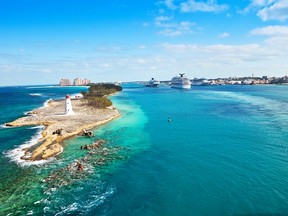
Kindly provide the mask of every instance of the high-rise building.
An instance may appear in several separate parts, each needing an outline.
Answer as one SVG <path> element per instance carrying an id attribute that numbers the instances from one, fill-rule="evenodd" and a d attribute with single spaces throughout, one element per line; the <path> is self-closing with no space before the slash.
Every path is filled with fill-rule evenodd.
<path id="1" fill-rule="evenodd" d="M 74 79 L 74 83 L 73 81 L 74 86 L 79 86 L 83 85 L 83 82 L 81 78 L 78 78 Z"/>
<path id="2" fill-rule="evenodd" d="M 79 86 L 86 85 L 90 84 L 90 80 L 89 80 L 85 78 L 86 79 L 77 78 L 76 79 L 75 78 L 73 83 L 75 86 Z"/>
<path id="3" fill-rule="evenodd" d="M 59 85 L 62 86 L 71 86 L 72 85 L 70 79 L 61 79 Z"/>
<path id="4" fill-rule="evenodd" d="M 91 83 L 90 80 L 89 80 L 85 78 L 83 81 L 83 85 L 87 85 Z"/>
<path id="5" fill-rule="evenodd" d="M 73 85 L 76 86 L 80 86 L 87 85 L 91 83 L 90 80 L 86 79 L 76 78 L 75 80 L 74 78 Z M 72 84 L 70 80 L 71 79 L 61 79 L 59 85 L 62 86 L 71 86 Z"/>

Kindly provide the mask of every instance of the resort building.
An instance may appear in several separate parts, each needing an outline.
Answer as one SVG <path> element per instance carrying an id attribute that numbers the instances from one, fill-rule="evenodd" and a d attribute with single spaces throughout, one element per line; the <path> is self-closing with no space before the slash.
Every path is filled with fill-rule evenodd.
<path id="1" fill-rule="evenodd" d="M 78 86 L 83 86 L 87 85 L 91 83 L 90 80 L 86 79 L 76 78 L 75 80 L 74 78 L 73 85 L 70 80 L 71 79 L 61 79 L 59 83 L 60 86 L 73 86 L 71 85 Z"/>
<path id="2" fill-rule="evenodd" d="M 77 78 L 75 79 L 74 80 L 73 85 L 76 86 L 81 86 L 90 84 L 90 80 L 89 80 L 85 78 L 86 79 Z"/>
<path id="3" fill-rule="evenodd" d="M 59 85 L 62 86 L 71 86 L 72 85 L 70 79 L 61 79 Z"/>

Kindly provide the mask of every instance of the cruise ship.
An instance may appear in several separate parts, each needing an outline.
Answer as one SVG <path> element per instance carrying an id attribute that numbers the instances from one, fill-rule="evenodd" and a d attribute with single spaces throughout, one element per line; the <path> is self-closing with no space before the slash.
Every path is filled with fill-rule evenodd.
<path id="1" fill-rule="evenodd" d="M 191 81 L 183 75 L 185 75 L 184 73 L 180 74 L 182 73 L 178 74 L 181 76 L 176 76 L 172 78 L 171 83 L 171 87 L 174 88 L 186 89 L 190 89 L 191 87 Z"/>
<path id="2" fill-rule="evenodd" d="M 151 78 L 151 79 L 147 84 L 146 82 L 145 86 L 150 87 L 158 87 L 159 84 L 160 86 L 160 81 L 158 81 L 153 78 Z"/>
<path id="3" fill-rule="evenodd" d="M 206 86 L 214 84 L 213 83 L 205 79 L 200 79 L 194 78 L 192 81 L 192 85 L 195 86 Z"/>

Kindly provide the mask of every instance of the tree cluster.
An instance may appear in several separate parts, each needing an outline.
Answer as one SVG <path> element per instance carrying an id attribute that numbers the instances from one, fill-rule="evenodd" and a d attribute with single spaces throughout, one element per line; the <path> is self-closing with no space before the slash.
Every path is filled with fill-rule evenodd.
<path id="1" fill-rule="evenodd" d="M 92 106 L 98 108 L 105 108 L 111 106 L 112 104 L 111 100 L 105 96 L 118 92 L 116 91 L 122 91 L 122 87 L 117 85 L 111 84 L 91 84 L 88 90 L 88 92 L 82 92 L 84 99 L 83 97 L 84 102 L 90 106 Z"/>

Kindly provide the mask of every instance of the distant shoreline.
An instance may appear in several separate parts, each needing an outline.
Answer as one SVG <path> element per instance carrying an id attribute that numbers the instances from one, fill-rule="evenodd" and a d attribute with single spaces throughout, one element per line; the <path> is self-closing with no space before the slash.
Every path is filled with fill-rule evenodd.
<path id="1" fill-rule="evenodd" d="M 50 100 L 47 106 L 43 107 L 27 112 L 27 116 L 23 117 L 11 122 L 4 124 L 8 127 L 18 127 L 25 126 L 42 125 L 45 127 L 41 135 L 41 137 L 36 144 L 28 148 L 21 150 L 25 153 L 21 158 L 22 160 L 33 161 L 45 160 L 55 156 L 63 152 L 63 148 L 62 144 L 64 140 L 80 134 L 85 130 L 89 130 L 117 118 L 121 115 L 119 111 L 113 107 L 102 109 L 98 109 L 87 105 L 80 99 L 73 99 L 71 103 L 75 114 L 71 115 L 64 115 L 65 100 Z M 60 129 L 61 131 L 61 135 L 54 132 Z"/>

